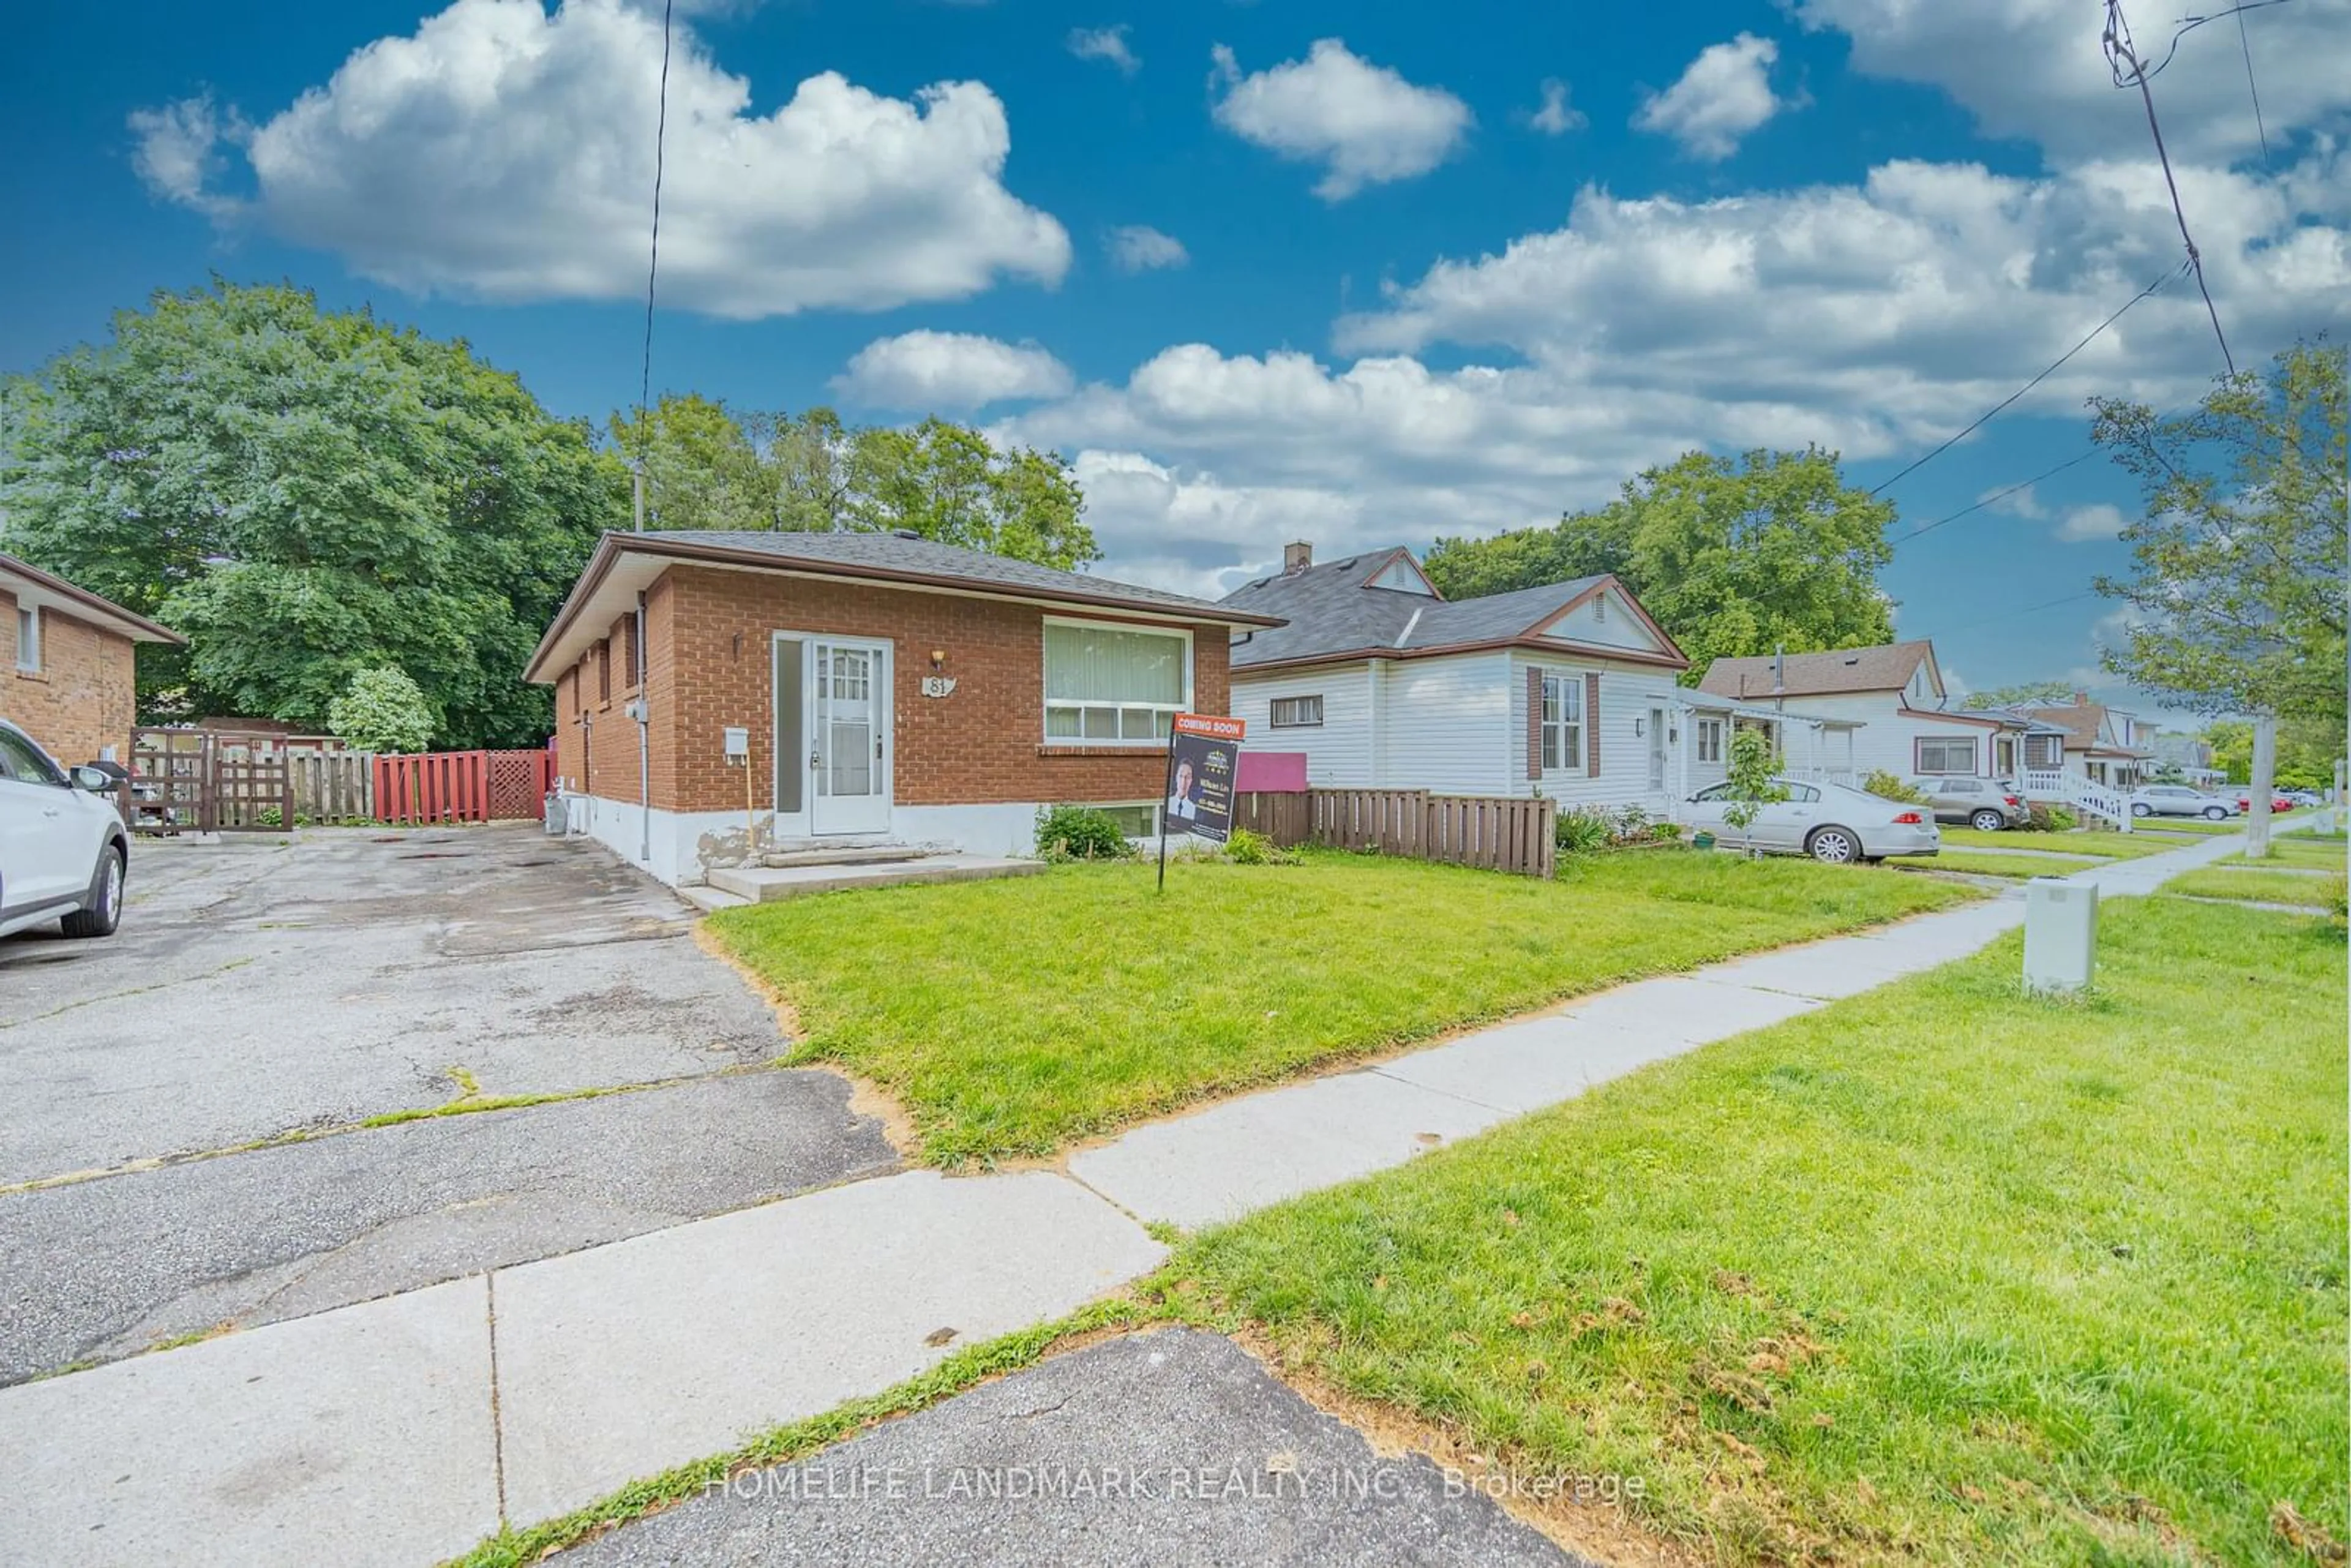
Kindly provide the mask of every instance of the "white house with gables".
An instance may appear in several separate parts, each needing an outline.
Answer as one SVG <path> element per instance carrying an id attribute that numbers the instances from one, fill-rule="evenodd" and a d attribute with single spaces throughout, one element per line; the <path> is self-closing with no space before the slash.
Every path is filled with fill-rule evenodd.
<path id="1" fill-rule="evenodd" d="M 1783 748 L 1803 769 L 1849 769 L 1852 727 L 1837 719 L 1781 714 L 1678 686 L 1687 658 L 1615 577 L 1601 575 L 1462 601 L 1445 600 L 1406 549 L 1385 549 L 1317 566 L 1306 544 L 1287 547 L 1284 572 L 1249 583 L 1225 598 L 1227 607 L 1283 619 L 1284 625 L 1237 633 L 1231 645 L 1231 713 L 1249 721 L 1251 747 L 1304 754 L 1310 784 L 1321 788 L 1415 789 L 1450 794 L 1551 797 L 1567 807 L 1637 805 L 1662 816 L 1691 791 L 1721 779 L 1731 729 L 1744 724 L 1789 734 Z"/>

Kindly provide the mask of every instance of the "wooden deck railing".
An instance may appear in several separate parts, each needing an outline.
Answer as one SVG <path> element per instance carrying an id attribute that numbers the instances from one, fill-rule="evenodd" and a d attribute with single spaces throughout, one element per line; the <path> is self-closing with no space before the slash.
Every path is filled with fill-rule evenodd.
<path id="1" fill-rule="evenodd" d="M 1555 802 L 1547 799 L 1449 796 L 1416 790 L 1340 789 L 1319 789 L 1301 793 L 1246 793 L 1236 796 L 1235 825 L 1259 832 L 1282 847 L 1308 842 L 1548 878 L 1553 873 Z"/>

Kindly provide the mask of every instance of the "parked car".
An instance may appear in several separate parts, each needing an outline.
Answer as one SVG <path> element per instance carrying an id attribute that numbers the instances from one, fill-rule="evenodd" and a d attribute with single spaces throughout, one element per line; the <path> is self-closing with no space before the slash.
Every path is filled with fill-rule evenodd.
<path id="1" fill-rule="evenodd" d="M 2281 813 L 2294 810 L 2296 803 L 2289 794 L 2279 792 L 2273 796 L 2272 808 L 2273 812 Z M 2241 812 L 2250 811 L 2252 808 L 2252 798 L 2250 793 L 2241 793 L 2236 802 L 2237 810 Z"/>
<path id="2" fill-rule="evenodd" d="M 2130 810 L 2135 817 L 2169 816 L 2199 817 L 2220 821 L 2244 810 L 2243 804 L 2184 785 L 2158 784 L 2141 788 L 2131 796 Z"/>
<path id="3" fill-rule="evenodd" d="M 1937 821 L 1962 822 L 1980 831 L 1992 831 L 2012 828 L 2026 821 L 2029 813 L 2022 795 L 2004 781 L 1966 777 L 1923 776 L 1909 780 L 1912 789 L 1927 798 L 1927 802 Z"/>
<path id="4" fill-rule="evenodd" d="M 115 781 L 95 768 L 63 768 L 22 730 L 0 719 L 0 936 L 58 918 L 68 937 L 110 936 L 119 927 L 129 842 L 112 793 Z"/>
<path id="5" fill-rule="evenodd" d="M 1941 835 L 1929 811 L 1922 806 L 1886 799 L 1847 787 L 1782 779 L 1775 781 L 1786 793 L 1785 800 L 1759 805 L 1754 821 L 1744 829 L 1730 825 L 1725 811 L 1738 799 L 1729 782 L 1700 790 L 1686 803 L 1684 815 L 1690 829 L 1713 832 L 1717 839 L 1775 852 L 1803 853 L 1830 863 L 1873 862 L 1890 856 L 1938 854 Z"/>

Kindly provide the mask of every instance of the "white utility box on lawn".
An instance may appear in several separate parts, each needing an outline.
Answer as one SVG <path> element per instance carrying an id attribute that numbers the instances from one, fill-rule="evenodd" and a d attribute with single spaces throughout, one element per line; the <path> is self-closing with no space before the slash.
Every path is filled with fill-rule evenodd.
<path id="1" fill-rule="evenodd" d="M 2036 877 L 2028 882 L 2023 968 L 2025 989 L 2033 992 L 2074 992 L 2089 986 L 2095 968 L 2097 903 L 2096 886 L 2053 877 Z"/>

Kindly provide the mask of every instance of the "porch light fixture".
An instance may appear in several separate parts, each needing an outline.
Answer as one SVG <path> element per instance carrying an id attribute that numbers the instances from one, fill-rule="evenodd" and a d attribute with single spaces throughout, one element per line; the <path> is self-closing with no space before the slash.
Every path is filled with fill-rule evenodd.
<path id="1" fill-rule="evenodd" d="M 946 653 L 942 650 L 935 649 L 929 653 L 929 660 L 931 666 L 935 671 L 943 668 Z"/>
<path id="2" fill-rule="evenodd" d="M 1634 721 L 1633 729 L 1635 737 L 1640 737 L 1646 735 L 1646 717 L 1636 716 Z"/>

